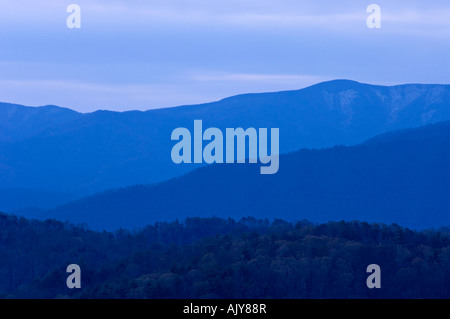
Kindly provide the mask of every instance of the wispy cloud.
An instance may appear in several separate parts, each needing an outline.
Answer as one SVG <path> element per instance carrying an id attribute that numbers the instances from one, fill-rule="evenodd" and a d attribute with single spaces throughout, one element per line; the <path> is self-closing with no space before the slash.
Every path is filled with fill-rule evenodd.
<path id="1" fill-rule="evenodd" d="M 145 110 L 162 107 L 179 105 L 187 103 L 200 103 L 204 102 L 205 95 L 197 95 L 187 90 L 183 90 L 181 85 L 165 84 L 152 84 L 120 85 L 59 80 L 0 80 L 0 101 L 5 102 L 17 103 L 32 106 L 38 106 L 52 104 L 65 107 L 84 112 L 94 111 L 100 109 L 106 109 L 120 111 L 128 110 L 132 109 L 137 110 Z"/>
<path id="2" fill-rule="evenodd" d="M 283 74 L 261 74 L 239 73 L 234 74 L 199 74 L 192 76 L 192 80 L 197 81 L 212 82 L 210 81 L 231 82 L 265 82 L 272 83 L 277 82 L 288 83 L 292 84 L 301 82 L 302 84 L 306 82 L 317 82 L 325 79 L 318 76 Z"/>
<path id="3" fill-rule="evenodd" d="M 184 81 L 178 81 L 169 83 L 119 84 L 115 84 L 92 82 L 86 82 L 66 80 L 0 80 L 0 101 L 16 103 L 32 106 L 52 104 L 71 108 L 79 111 L 86 112 L 102 109 L 121 111 L 133 109 L 138 110 L 145 110 L 162 107 L 202 103 L 214 101 L 237 94 L 278 91 L 292 89 L 299 89 L 320 82 L 323 78 L 314 76 L 294 75 L 262 74 L 214 74 L 210 73 L 191 76 Z"/>
<path id="4" fill-rule="evenodd" d="M 98 28 L 123 29 L 147 26 L 169 25 L 180 26 L 197 25 L 202 26 L 264 28 L 284 27 L 295 28 L 318 28 L 334 31 L 365 32 L 366 4 L 353 0 L 327 1 L 307 0 L 303 1 L 293 0 L 229 0 L 225 1 L 209 0 L 155 0 L 151 1 L 135 0 L 111 0 L 106 2 L 102 0 L 77 0 L 76 3 L 80 4 L 86 24 Z M 383 21 L 391 24 L 392 32 L 399 30 L 409 29 L 420 30 L 441 28 L 445 30 L 450 28 L 450 3 L 446 1 L 435 1 L 424 6 L 417 0 L 411 1 L 402 0 L 394 2 L 383 0 L 376 1 L 382 7 Z M 0 12 L 0 21 L 7 22 L 16 22 L 22 24 L 33 24 L 38 27 L 40 23 L 65 21 L 66 14 L 65 7 L 68 3 L 58 0 L 48 0 L 44 2 L 37 2 L 33 0 L 22 0 L 20 7 L 15 0 L 3 0 Z"/>
<path id="5" fill-rule="evenodd" d="M 89 111 L 98 108 L 121 109 L 140 109 L 207 102 L 242 93 L 275 91 L 297 89 L 319 82 L 335 78 L 347 78 L 373 83 L 389 83 L 420 82 L 446 83 L 450 82 L 448 53 L 450 48 L 450 2 L 446 0 L 423 1 L 419 0 L 376 0 L 382 11 L 382 28 L 378 30 L 368 29 L 366 25 L 368 2 L 357 0 L 169 0 L 74 0 L 69 2 L 58 0 L 0 0 L 0 100 L 33 105 L 54 104 Z M 82 30 L 70 30 L 66 28 L 67 5 L 73 2 L 80 5 L 82 12 Z"/>

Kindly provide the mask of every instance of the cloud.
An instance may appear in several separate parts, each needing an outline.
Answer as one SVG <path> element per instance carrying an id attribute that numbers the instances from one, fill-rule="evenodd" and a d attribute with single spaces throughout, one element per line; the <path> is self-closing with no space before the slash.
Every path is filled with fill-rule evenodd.
<path id="1" fill-rule="evenodd" d="M 208 102 L 236 94 L 297 89 L 319 82 L 335 78 L 346 78 L 380 83 L 401 82 L 449 82 L 448 59 L 450 28 L 450 2 L 443 0 L 428 1 L 418 0 L 376 0 L 382 11 L 382 30 L 374 30 L 366 28 L 367 6 L 372 1 L 348 0 L 150 0 L 74 0 L 68 1 L 2 0 L 0 7 L 0 80 L 0 100 L 32 105 L 56 104 L 84 111 L 99 108 L 116 109 L 138 109 Z M 82 12 L 82 30 L 68 30 L 66 26 L 66 6 L 71 3 L 80 4 Z"/>
<path id="2" fill-rule="evenodd" d="M 101 109 L 120 111 L 129 110 L 145 110 L 163 107 L 202 103 L 216 101 L 229 96 L 246 93 L 270 92 L 275 91 L 298 89 L 320 82 L 323 78 L 313 76 L 295 75 L 261 74 L 225 74 L 212 73 L 195 75 L 182 81 L 167 83 L 115 84 L 92 82 L 93 83 L 67 80 L 0 80 L 0 101 L 23 104 L 30 106 L 36 106 L 52 104 L 67 107 L 82 112 L 89 112 Z"/>
<path id="3" fill-rule="evenodd" d="M 318 82 L 324 79 L 323 77 L 315 76 L 304 75 L 280 74 L 262 74 L 237 73 L 233 74 L 199 74 L 192 76 L 192 80 L 196 81 L 209 82 L 213 81 L 226 82 L 258 82 L 275 83 L 273 82 L 282 83 L 303 83 L 307 82 L 311 83 Z"/>
<path id="4" fill-rule="evenodd" d="M 318 28 L 330 31 L 365 32 L 366 7 L 369 3 L 354 0 L 328 1 L 307 0 L 303 1 L 293 0 L 228 0 L 224 1 L 212 0 L 154 0 L 150 1 L 138 0 L 73 0 L 81 6 L 83 20 L 86 27 L 120 30 L 142 28 L 148 26 L 175 26 L 243 27 L 255 29 L 282 28 Z M 450 28 L 450 4 L 445 1 L 435 1 L 424 6 L 418 1 L 394 1 L 379 0 L 375 2 L 381 6 L 383 21 L 390 25 L 392 32 L 405 29 L 424 30 L 441 28 L 445 30 Z M 23 25 L 28 24 L 38 27 L 50 24 L 53 28 L 57 22 L 63 27 L 67 14 L 64 8 L 70 3 L 58 0 L 48 0 L 44 2 L 37 2 L 33 0 L 22 0 L 19 6 L 15 0 L 3 0 L 0 12 L 0 21 Z"/>
<path id="5" fill-rule="evenodd" d="M 174 85 L 166 84 L 147 84 L 125 85 L 115 84 L 93 83 L 59 80 L 0 80 L 0 101 L 5 102 L 17 103 L 32 106 L 38 106 L 51 104 L 70 108 L 82 112 L 90 112 L 100 109 L 104 109 L 120 111 L 132 109 L 141 110 L 182 104 L 192 102 L 204 102 L 203 97 L 193 94 Z"/>

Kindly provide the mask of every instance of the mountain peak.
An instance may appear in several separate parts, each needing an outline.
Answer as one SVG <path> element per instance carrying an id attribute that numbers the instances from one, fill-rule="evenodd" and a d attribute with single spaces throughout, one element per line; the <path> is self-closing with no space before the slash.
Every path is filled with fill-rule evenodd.
<path id="1" fill-rule="evenodd" d="M 212 103 L 139 112 L 112 112 L 102 111 L 85 114 L 78 113 L 51 105 L 39 108 L 16 106 L 18 111 L 11 115 L 0 114 L 0 177 L 0 188 L 16 187 L 55 190 L 78 194 L 92 193 L 109 188 L 159 182 L 185 173 L 197 167 L 186 165 L 175 165 L 171 161 L 170 154 L 173 144 L 170 137 L 173 130 L 179 127 L 192 128 L 194 120 L 202 119 L 205 130 L 209 127 L 225 128 L 280 128 L 280 153 L 293 152 L 301 148 L 323 148 L 338 145 L 352 145 L 360 143 L 376 135 L 390 131 L 420 126 L 450 119 L 450 86 L 427 86 L 423 85 L 386 87 L 366 84 L 344 79 L 325 82 L 301 90 L 270 93 L 241 95 Z M 6 148 L 1 142 L 11 143 Z"/>

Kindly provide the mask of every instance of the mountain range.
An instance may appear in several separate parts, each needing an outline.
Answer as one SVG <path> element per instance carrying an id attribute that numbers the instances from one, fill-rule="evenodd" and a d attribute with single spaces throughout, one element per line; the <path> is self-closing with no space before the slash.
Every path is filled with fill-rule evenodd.
<path id="1" fill-rule="evenodd" d="M 86 223 L 95 229 L 136 228 L 159 221 L 170 221 L 187 217 L 199 217 L 242 218 L 248 216 L 271 219 L 279 217 L 291 220 L 310 220 L 316 222 L 326 222 L 332 220 L 361 220 L 370 222 L 395 223 L 416 229 L 450 226 L 450 142 L 450 121 L 419 128 L 384 134 L 352 147 L 340 146 L 319 150 L 304 149 L 280 157 L 280 171 L 274 175 L 261 175 L 257 164 L 216 164 L 198 169 L 183 176 L 155 185 L 141 185 L 109 191 L 75 201 L 30 217 L 51 218 L 79 223 Z"/>
<path id="2" fill-rule="evenodd" d="M 274 186 L 279 188 L 278 198 L 268 195 L 260 204 L 254 203 L 265 217 L 269 215 L 267 200 L 279 203 L 280 210 L 302 194 L 306 211 L 315 216 L 332 216 L 327 207 L 318 212 L 312 202 L 334 203 L 331 199 L 321 200 L 321 192 L 313 192 L 319 186 L 337 201 L 337 196 L 369 196 L 349 186 L 343 188 L 342 183 L 349 183 L 356 173 L 347 169 L 368 165 L 360 169 L 377 182 L 375 162 L 363 151 L 372 150 L 371 157 L 385 161 L 378 166 L 393 176 L 405 169 L 397 162 L 397 173 L 382 165 L 395 165 L 384 154 L 406 161 L 405 167 L 416 163 L 400 156 L 408 152 L 428 163 L 438 160 L 435 153 L 428 154 L 421 144 L 402 153 L 390 154 L 388 145 L 395 145 L 401 149 L 407 146 L 402 142 L 391 140 L 406 133 L 393 133 L 362 143 L 366 140 L 383 133 L 450 120 L 450 86 L 413 84 L 394 86 L 378 86 L 343 80 L 321 83 L 301 90 L 270 93 L 239 95 L 211 103 L 145 111 L 80 113 L 56 106 L 30 107 L 0 103 L 0 188 L 4 195 L 0 197 L 0 210 L 10 212 L 33 206 L 41 208 L 50 216 L 89 222 L 98 227 L 136 226 L 140 224 L 139 217 L 134 221 L 116 209 L 118 216 L 111 215 L 111 223 L 106 222 L 102 212 L 93 217 L 94 207 L 106 207 L 96 199 L 114 194 L 136 193 L 134 201 L 124 201 L 130 205 L 136 204 L 136 209 L 130 209 L 129 214 L 137 214 L 147 221 L 168 217 L 177 217 L 176 205 L 182 215 L 192 212 L 200 198 L 192 192 L 193 188 L 208 184 L 207 178 L 199 178 L 204 174 L 219 174 L 223 185 L 234 185 L 224 174 L 236 179 L 235 184 L 239 184 L 237 174 L 247 175 L 256 170 L 252 165 L 229 167 L 225 165 L 206 167 L 174 180 L 169 180 L 197 169 L 199 165 L 177 165 L 172 163 L 169 152 L 174 143 L 170 139 L 171 132 L 178 127 L 192 128 L 194 119 L 202 119 L 204 127 L 280 128 L 280 153 L 298 152 L 283 156 L 280 160 L 280 172 L 264 181 L 274 179 Z M 183 189 L 176 185 L 183 185 L 192 198 L 186 201 L 169 200 L 174 207 L 158 212 L 152 210 L 162 203 L 147 193 L 148 189 L 167 199 L 161 190 L 171 194 L 183 193 Z M 133 185 L 151 185 L 131 187 L 88 197 L 51 211 L 47 210 L 68 201 L 111 189 Z M 242 190 L 241 195 L 226 194 L 235 199 L 234 204 L 250 205 L 249 199 L 256 200 L 255 194 L 247 196 L 248 190 Z M 208 213 L 221 215 L 225 209 L 235 208 L 219 204 L 227 198 L 221 196 L 216 208 L 211 201 Z M 85 207 L 75 217 L 71 208 L 93 199 L 92 207 Z M 263 178 L 249 176 L 248 184 L 257 189 L 261 186 L 251 184 Z M 431 169 L 445 169 L 444 161 L 434 168 L 414 167 L 420 171 Z M 308 165 L 312 165 L 311 170 L 302 171 L 303 161 Z M 446 134 L 433 127 L 425 131 Z M 360 146 L 329 148 L 338 145 L 354 145 Z M 206 214 L 206 208 L 199 208 L 199 215 Z M 356 211 L 343 216 L 357 217 Z M 324 161 L 324 167 L 318 167 L 319 159 Z M 431 134 L 418 130 L 423 133 L 407 133 L 414 135 Z M 290 181 L 287 177 L 297 178 L 299 182 Z M 424 136 L 428 144 L 437 146 Z M 381 216 L 388 213 L 373 211 Z M 330 176 L 321 175 L 326 170 Z M 245 211 L 232 212 L 239 215 Z M 333 192 L 331 185 L 338 187 Z M 279 184 L 285 179 L 286 185 Z M 341 209 L 335 211 L 341 215 Z"/>

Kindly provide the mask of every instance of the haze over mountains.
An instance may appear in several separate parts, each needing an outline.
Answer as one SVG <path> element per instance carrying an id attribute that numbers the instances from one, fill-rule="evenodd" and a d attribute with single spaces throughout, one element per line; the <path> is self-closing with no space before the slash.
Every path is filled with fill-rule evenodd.
<path id="1" fill-rule="evenodd" d="M 171 131 L 178 127 L 192 128 L 194 119 L 202 119 L 204 127 L 280 128 L 280 152 L 285 153 L 304 148 L 323 148 L 341 144 L 354 145 L 385 132 L 450 120 L 450 86 L 413 84 L 389 87 L 369 85 L 347 80 L 338 80 L 318 84 L 301 90 L 272 93 L 240 95 L 212 103 L 140 112 L 134 111 L 120 113 L 105 111 L 84 114 L 53 106 L 34 108 L 0 103 L 0 189 L 16 193 L 6 199 L 0 198 L 0 210 L 8 211 L 33 206 L 48 208 L 40 204 L 46 197 L 56 205 L 65 201 L 67 197 L 74 198 L 114 188 L 140 184 L 154 184 L 183 174 L 199 166 L 191 165 L 176 165 L 171 162 L 170 151 L 174 143 L 170 139 Z M 339 181 L 347 183 L 353 179 L 345 175 L 333 178 L 345 172 L 353 176 L 356 171 L 345 171 L 346 163 L 353 163 L 353 169 L 362 165 L 375 165 L 365 152 L 360 154 L 355 150 L 365 150 L 371 142 L 357 147 L 318 151 L 302 151 L 282 157 L 280 161 L 280 172 L 274 176 L 274 187 L 279 187 L 279 207 L 294 205 L 292 196 L 298 197 L 298 187 L 308 194 L 315 184 L 293 186 L 285 174 L 304 183 L 319 183 L 323 192 L 337 196 L 369 196 L 349 186 L 349 192 L 340 194 L 346 189 Z M 235 185 L 219 173 L 224 169 L 231 179 L 236 174 L 251 174 L 254 168 L 240 167 L 208 167 L 177 180 L 150 188 L 156 193 L 165 190 L 174 196 L 179 192 L 187 192 L 194 187 L 200 187 L 209 180 L 200 178 L 204 174 L 217 174 L 226 180 L 212 182 Z M 431 153 L 420 144 L 418 148 L 404 150 L 417 157 L 423 157 L 424 164 L 433 164 L 439 154 Z M 154 217 L 166 217 L 177 211 L 184 216 L 185 205 L 175 200 L 169 200 L 173 206 L 166 211 L 152 212 Z M 385 160 L 382 164 L 392 165 L 384 155 L 393 150 L 385 146 L 369 147 L 371 157 Z M 378 166 L 393 176 L 403 171 L 402 161 L 407 161 L 405 168 L 415 163 L 395 153 L 399 160 L 395 167 Z M 145 213 L 139 200 L 151 203 L 146 185 L 141 197 L 135 195 L 139 209 L 129 211 L 140 216 Z M 88 221 L 80 217 L 93 213 L 96 204 L 79 213 L 80 218 L 73 217 L 70 209 L 58 211 L 76 221 Z M 110 227 L 133 222 L 131 218 L 123 218 L 121 211 L 118 217 L 111 215 Z M 304 208 L 313 208 L 309 202 L 315 200 L 326 204 L 334 201 L 321 199 L 318 192 L 310 197 L 305 196 Z M 314 165 L 320 164 L 312 160 L 316 155 L 325 162 L 323 167 L 315 166 L 310 170 L 302 171 L 310 158 Z M 376 167 L 360 167 L 368 177 L 376 179 Z M 265 202 L 275 197 L 267 195 L 261 208 L 264 216 L 268 214 L 266 207 L 276 207 Z M 420 171 L 428 169 L 442 169 L 446 166 L 441 161 L 437 167 L 409 167 Z M 219 215 L 231 206 L 216 204 Z M 341 163 L 344 167 L 332 166 L 345 156 L 349 160 Z M 248 176 L 250 185 L 256 181 L 261 177 Z M 247 179 L 234 181 L 244 187 Z M 356 207 L 349 215 L 357 218 Z M 133 189 L 140 192 L 139 187 L 123 190 L 128 193 Z M 399 141 L 395 147 L 408 147 Z M 249 204 L 242 194 L 243 206 Z M 338 205 L 336 211 L 341 213 L 344 208 Z M 329 171 L 329 177 L 318 173 Z M 220 203 L 227 197 L 215 198 Z M 384 182 L 383 187 L 396 184 Z M 284 193 L 292 187 L 292 194 Z M 236 196 L 233 205 L 240 202 Z M 291 186 L 284 188 L 282 181 Z M 331 214 L 327 207 L 322 211 Z M 35 195 L 37 191 L 40 195 L 38 201 Z M 331 185 L 338 188 L 331 192 Z M 397 173 L 389 169 L 400 169 Z M 313 177 L 314 168 L 318 175 Z M 134 202 L 127 199 L 129 206 Z M 366 216 L 376 214 L 375 210 Z M 16 202 L 13 197 L 22 199 Z M 212 208 L 215 202 L 209 202 Z"/>
<path id="2" fill-rule="evenodd" d="M 169 221 L 189 216 L 203 217 L 240 218 L 250 215 L 255 217 L 272 219 L 278 217 L 293 220 L 305 219 L 317 222 L 326 222 L 332 220 L 360 220 L 372 222 L 397 223 L 404 226 L 419 229 L 450 225 L 450 164 L 450 121 L 420 128 L 383 135 L 357 146 L 347 147 L 341 146 L 320 150 L 301 150 L 280 157 L 280 171 L 274 175 L 260 175 L 256 164 L 220 164 L 201 168 L 181 177 L 157 185 L 147 186 L 137 186 L 106 192 L 82 199 L 42 213 L 41 217 L 49 217 L 86 224 L 97 229 L 133 228 L 159 221 Z"/>

